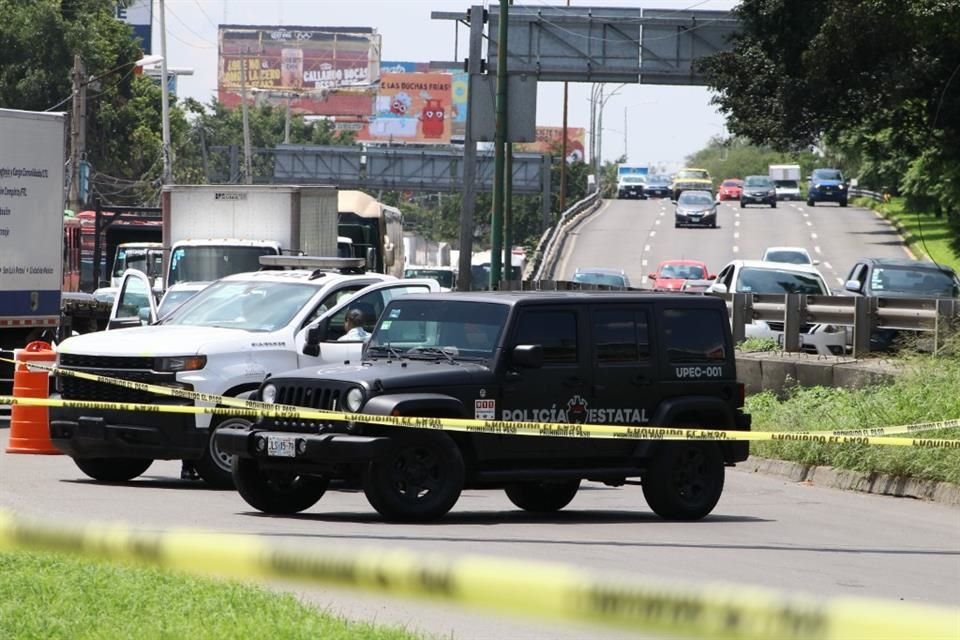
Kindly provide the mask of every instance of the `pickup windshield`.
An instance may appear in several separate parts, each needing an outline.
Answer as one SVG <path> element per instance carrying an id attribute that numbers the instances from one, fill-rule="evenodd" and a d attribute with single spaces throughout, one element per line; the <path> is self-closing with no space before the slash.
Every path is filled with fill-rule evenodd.
<path id="1" fill-rule="evenodd" d="M 382 351 L 389 354 L 391 350 L 412 358 L 424 357 L 437 358 L 438 354 L 446 358 L 491 358 L 499 343 L 508 313 L 508 306 L 489 303 L 445 300 L 395 300 L 387 307 L 367 346 L 367 354 Z"/>
<path id="2" fill-rule="evenodd" d="M 231 328 L 257 332 L 275 331 L 288 325 L 294 317 L 311 299 L 318 290 L 315 286 L 300 283 L 235 281 L 225 280 L 213 284 L 190 298 L 163 320 L 163 324 L 194 326 Z"/>

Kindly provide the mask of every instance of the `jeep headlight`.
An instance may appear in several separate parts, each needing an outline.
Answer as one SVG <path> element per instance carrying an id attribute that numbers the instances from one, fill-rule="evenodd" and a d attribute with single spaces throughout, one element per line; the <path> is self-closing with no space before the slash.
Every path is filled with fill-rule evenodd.
<path id="1" fill-rule="evenodd" d="M 167 357 L 154 358 L 153 369 L 159 372 L 175 372 L 199 370 L 205 367 L 207 360 L 206 356 L 193 355 L 195 356 Z"/>
<path id="2" fill-rule="evenodd" d="M 344 400 L 345 408 L 351 412 L 358 412 L 362 406 L 365 398 L 362 390 L 358 387 L 354 387 L 347 391 Z"/>
<path id="3" fill-rule="evenodd" d="M 271 384 L 266 384 L 261 390 L 260 394 L 262 402 L 270 404 L 274 404 L 276 401 L 277 389 L 275 385 Z"/>

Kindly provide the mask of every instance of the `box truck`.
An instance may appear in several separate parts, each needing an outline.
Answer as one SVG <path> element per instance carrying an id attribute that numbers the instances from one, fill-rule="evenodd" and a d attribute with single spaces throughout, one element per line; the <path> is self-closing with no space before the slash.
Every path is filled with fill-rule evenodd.
<path id="1" fill-rule="evenodd" d="M 801 200 L 800 189 L 801 169 L 799 164 L 776 164 L 768 166 L 768 175 L 775 185 L 776 195 L 778 200 Z"/>

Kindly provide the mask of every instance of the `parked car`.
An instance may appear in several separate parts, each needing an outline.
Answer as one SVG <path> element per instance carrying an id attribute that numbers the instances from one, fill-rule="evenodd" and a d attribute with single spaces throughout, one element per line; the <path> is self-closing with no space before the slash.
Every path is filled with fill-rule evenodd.
<path id="1" fill-rule="evenodd" d="M 456 289 L 457 273 L 457 269 L 449 266 L 425 266 L 407 265 L 404 270 L 404 278 L 429 278 L 437 280 L 441 287 L 441 291 L 448 292 Z"/>
<path id="2" fill-rule="evenodd" d="M 711 192 L 699 190 L 688 190 L 681 193 L 676 203 L 675 214 L 675 227 L 690 226 L 699 226 L 717 228 L 717 205 Z"/>
<path id="3" fill-rule="evenodd" d="M 807 205 L 812 207 L 818 202 L 837 202 L 840 207 L 846 207 L 848 203 L 848 193 L 846 181 L 840 170 L 831 168 L 814 169 L 809 178 L 807 197 Z"/>
<path id="4" fill-rule="evenodd" d="M 907 259 L 887 258 L 864 258 L 857 261 L 850 270 L 841 293 L 848 295 L 871 296 L 890 298 L 960 298 L 960 282 L 956 273 L 952 268 L 929 261 L 915 261 Z M 871 334 L 870 344 L 871 350 L 884 351 L 893 348 L 898 338 L 904 334 L 896 329 L 878 329 Z"/>
<path id="5" fill-rule="evenodd" d="M 736 178 L 723 180 L 718 191 L 718 196 L 721 201 L 728 200 L 739 200 L 742 192 L 743 180 Z"/>
<path id="6" fill-rule="evenodd" d="M 661 175 L 648 176 L 646 185 L 644 191 L 644 195 L 649 198 L 668 198 L 671 194 L 669 177 Z"/>
<path id="7" fill-rule="evenodd" d="M 794 264 L 818 265 L 820 261 L 814 260 L 806 249 L 801 247 L 768 247 L 764 252 L 761 260 L 767 262 L 776 262 Z"/>
<path id="8" fill-rule="evenodd" d="M 578 268 L 575 273 L 573 278 L 573 282 L 584 284 L 601 285 L 628 288 L 630 287 L 630 280 L 622 269 L 600 268 Z"/>
<path id="9" fill-rule="evenodd" d="M 831 295 L 826 282 L 818 270 L 813 265 L 799 265 L 751 260 L 734 260 L 722 268 L 708 291 L 712 293 L 795 294 L 818 295 Z M 801 351 L 822 355 L 842 355 L 846 352 L 848 331 L 843 327 L 825 324 L 805 323 L 800 328 Z M 784 322 L 755 320 L 746 326 L 746 337 L 772 338 L 782 345 L 784 341 Z"/>
<path id="10" fill-rule="evenodd" d="M 760 175 L 747 176 L 744 180 L 740 201 L 741 209 L 750 204 L 766 204 L 773 208 L 777 208 L 777 197 L 774 183 L 768 176 Z"/>
<path id="11" fill-rule="evenodd" d="M 706 264 L 701 261 L 681 259 L 677 260 L 667 260 L 660 263 L 656 271 L 647 276 L 654 283 L 653 290 L 666 291 L 673 291 L 682 290 L 684 283 L 690 280 L 713 280 L 716 276 L 710 273 Z"/>

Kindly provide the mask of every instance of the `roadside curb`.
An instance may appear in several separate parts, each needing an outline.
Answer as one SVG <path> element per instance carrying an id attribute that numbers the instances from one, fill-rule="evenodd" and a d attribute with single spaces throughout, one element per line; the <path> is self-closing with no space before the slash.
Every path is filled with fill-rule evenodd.
<path id="1" fill-rule="evenodd" d="M 751 472 L 782 476 L 796 482 L 802 482 L 824 487 L 874 494 L 917 499 L 955 506 L 960 506 L 960 486 L 951 483 L 874 473 L 866 473 L 839 469 L 827 466 L 817 466 L 787 461 L 750 456 L 746 462 L 738 463 L 739 467 Z"/>

